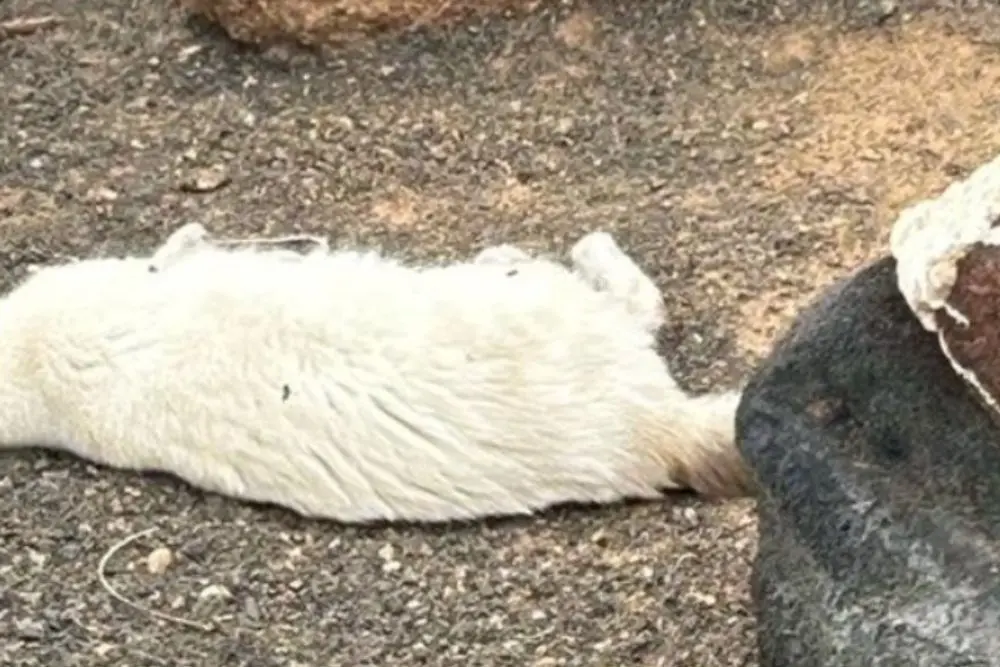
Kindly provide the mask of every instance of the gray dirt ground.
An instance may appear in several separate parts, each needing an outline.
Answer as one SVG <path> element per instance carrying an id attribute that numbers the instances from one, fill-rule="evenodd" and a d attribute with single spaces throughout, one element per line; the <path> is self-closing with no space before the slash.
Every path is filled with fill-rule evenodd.
<path id="1" fill-rule="evenodd" d="M 997 10 L 871 12 L 849 32 L 829 12 L 778 24 L 770 2 L 693 10 L 650 1 L 562 7 L 439 33 L 388 38 L 320 59 L 286 50 L 255 55 L 157 0 L 5 0 L 0 18 L 56 14 L 61 26 L 0 41 L 0 264 L 4 287 L 20 276 L 26 263 L 152 247 L 184 221 L 201 221 L 220 234 L 319 230 L 340 243 L 375 245 L 416 258 L 463 256 L 499 240 L 559 251 L 590 229 L 611 229 L 663 287 L 672 321 L 665 340 L 680 379 L 697 390 L 737 383 L 804 299 L 880 251 L 888 224 L 901 204 L 928 194 L 1000 149 L 1000 34 Z M 709 504 L 679 496 L 660 503 L 558 510 L 537 518 L 448 527 L 342 527 L 203 495 L 167 478 L 104 470 L 55 454 L 21 452 L 0 455 L 0 664 L 60 666 L 259 665 L 734 666 L 755 664 L 747 583 L 755 536 L 751 503 Z M 161 612 L 213 625 L 210 631 L 155 619 L 112 600 L 95 576 L 103 554 L 124 537 L 153 526 L 157 532 L 121 549 L 108 564 L 109 579 L 128 597 Z M 174 564 L 159 576 L 146 572 L 145 555 L 160 545 L 174 550 Z"/>

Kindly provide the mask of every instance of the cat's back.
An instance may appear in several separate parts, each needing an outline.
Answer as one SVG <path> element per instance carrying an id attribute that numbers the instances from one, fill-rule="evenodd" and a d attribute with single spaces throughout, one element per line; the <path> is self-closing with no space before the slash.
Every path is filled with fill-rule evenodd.
<path id="1" fill-rule="evenodd" d="M 455 345 L 483 352 L 488 349 L 538 349 L 547 345 L 568 346 L 596 346 L 616 355 L 614 340 L 627 347 L 651 347 L 651 337 L 633 322 L 623 305 L 610 296 L 595 291 L 563 267 L 546 261 L 532 261 L 510 267 L 465 263 L 428 267 L 406 266 L 373 253 L 345 252 L 313 255 L 295 260 L 279 255 L 221 252 L 201 254 L 161 275 L 162 287 L 150 286 L 159 295 L 152 306 L 168 314 L 175 310 L 186 311 L 186 318 L 278 330 L 299 329 L 305 334 L 360 349 L 373 345 L 405 349 Z"/>
<path id="2" fill-rule="evenodd" d="M 11 295 L 24 330 L 58 354 L 113 358 L 118 354 L 144 355 L 143 368 L 166 364 L 193 366 L 225 358 L 239 364 L 326 368 L 363 367 L 375 373 L 401 372 L 415 378 L 432 378 L 451 368 L 485 379 L 505 378 L 522 384 L 592 381 L 626 367 L 636 377 L 649 374 L 650 382 L 664 374 L 649 336 L 613 298 L 593 290 L 563 267 L 542 260 L 509 267 L 463 263 L 427 268 L 408 267 L 375 254 L 347 252 L 294 256 L 284 253 L 236 252 L 211 249 L 197 252 L 155 272 L 146 259 L 92 260 L 43 270 Z"/>

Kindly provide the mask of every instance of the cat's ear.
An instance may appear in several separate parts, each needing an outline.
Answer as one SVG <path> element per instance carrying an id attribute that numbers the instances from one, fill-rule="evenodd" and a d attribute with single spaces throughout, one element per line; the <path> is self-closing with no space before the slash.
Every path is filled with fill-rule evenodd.
<path id="1" fill-rule="evenodd" d="M 205 247 L 209 244 L 209 235 L 204 226 L 198 223 L 187 223 L 174 231 L 152 257 L 149 264 L 149 271 L 154 273 L 162 270 L 191 251 Z"/>

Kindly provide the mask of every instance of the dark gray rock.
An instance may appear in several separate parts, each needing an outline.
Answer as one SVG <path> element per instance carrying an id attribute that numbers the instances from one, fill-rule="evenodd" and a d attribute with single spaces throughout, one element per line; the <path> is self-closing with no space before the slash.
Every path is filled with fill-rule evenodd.
<path id="1" fill-rule="evenodd" d="M 760 485 L 760 545 L 752 582 L 758 616 L 761 667 L 958 667 L 1000 665 L 1000 428 L 945 358 L 934 335 L 923 330 L 897 290 L 894 259 L 886 258 L 868 266 L 832 289 L 800 316 L 790 333 L 758 368 L 747 387 L 737 415 L 738 442 Z"/>

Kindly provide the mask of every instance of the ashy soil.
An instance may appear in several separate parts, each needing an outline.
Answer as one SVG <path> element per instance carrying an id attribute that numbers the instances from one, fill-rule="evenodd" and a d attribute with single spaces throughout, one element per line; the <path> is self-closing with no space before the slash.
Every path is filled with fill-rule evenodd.
<path id="1" fill-rule="evenodd" d="M 459 258 L 499 241 L 559 252 L 590 230 L 609 229 L 662 286 L 672 322 L 664 337 L 678 378 L 694 391 L 736 385 L 811 295 L 884 251 L 888 228 L 901 206 L 936 191 L 1000 150 L 1000 9 L 906 11 L 887 2 L 855 21 L 821 10 L 782 19 L 776 4 L 634 2 L 544 5 L 529 14 L 388 35 L 317 55 L 277 46 L 262 53 L 234 44 L 217 28 L 189 19 L 171 3 L 100 0 L 9 0 L 0 6 L 0 20 L 54 16 L 59 21 L 31 30 L 0 32 L 0 281 L 8 288 L 33 262 L 150 249 L 183 222 L 199 221 L 220 235 L 322 232 L 337 244 L 373 246 L 417 260 Z M 657 503 L 556 510 L 535 518 L 438 527 L 346 527 L 201 494 L 169 478 L 111 471 L 49 452 L 6 452 L 0 460 L 0 664 L 21 666 L 370 665 L 715 667 L 755 664 L 748 576 L 756 541 L 751 502 L 709 503 L 678 495 Z M 102 562 L 107 585 L 144 611 L 115 599 L 99 578 Z"/>

